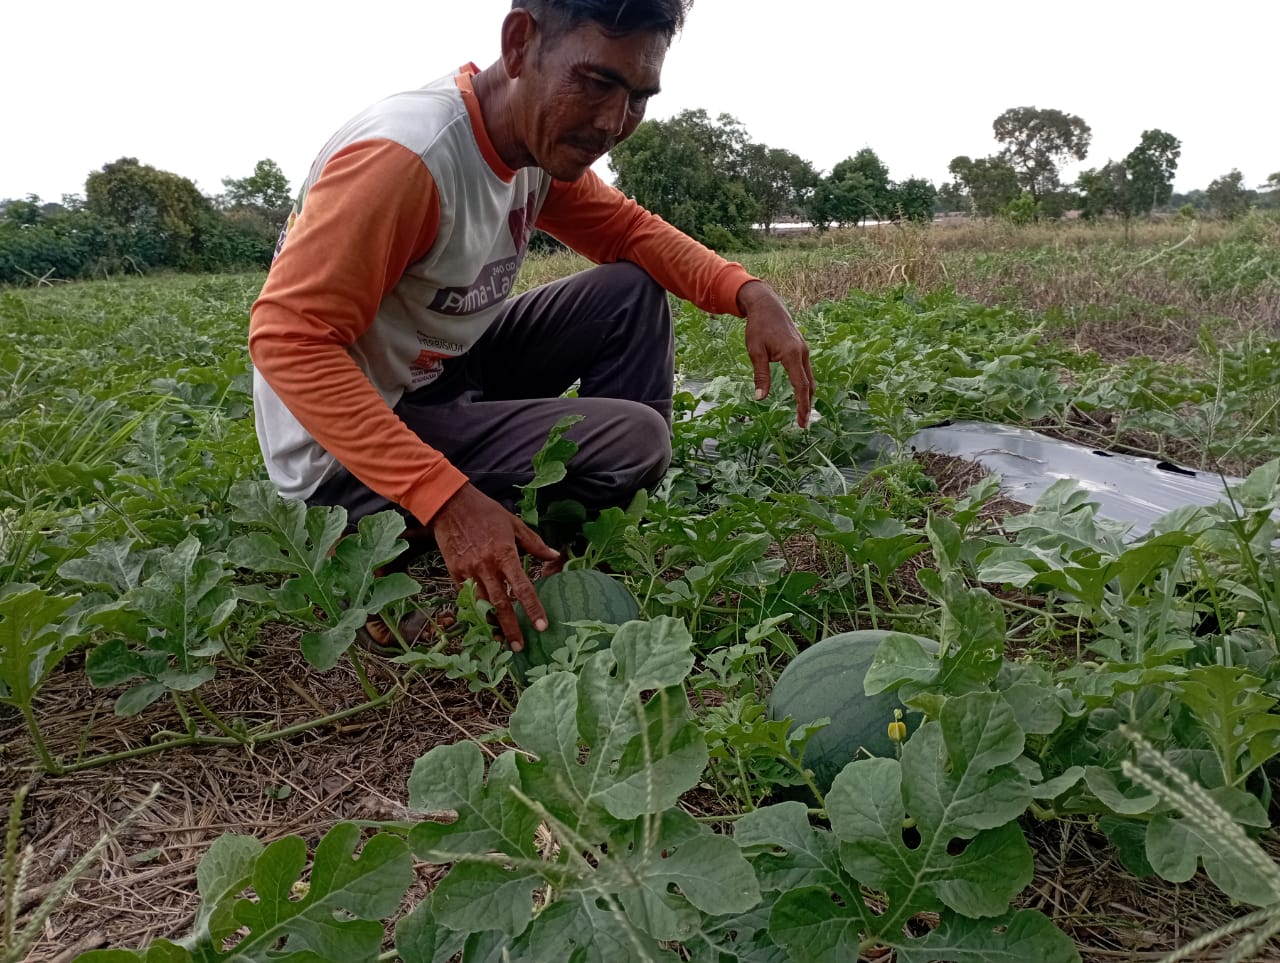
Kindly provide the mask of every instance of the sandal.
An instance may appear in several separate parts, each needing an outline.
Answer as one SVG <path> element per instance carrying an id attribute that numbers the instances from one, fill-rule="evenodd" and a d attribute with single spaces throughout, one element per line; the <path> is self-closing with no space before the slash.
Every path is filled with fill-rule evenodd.
<path id="1" fill-rule="evenodd" d="M 420 641 L 429 637 L 437 621 L 426 611 L 415 609 L 402 618 L 394 632 L 380 616 L 373 616 L 356 633 L 355 642 L 369 652 L 386 657 L 402 655 Z"/>

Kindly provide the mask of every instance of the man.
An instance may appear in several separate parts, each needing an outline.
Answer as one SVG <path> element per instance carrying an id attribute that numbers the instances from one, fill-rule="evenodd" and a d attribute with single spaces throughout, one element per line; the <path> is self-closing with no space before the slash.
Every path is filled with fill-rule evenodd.
<path id="1" fill-rule="evenodd" d="M 531 460 L 556 422 L 568 412 L 586 416 L 568 435 L 580 445 L 558 494 L 597 508 L 620 503 L 660 479 L 669 461 L 674 341 L 665 289 L 711 312 L 743 315 L 759 399 L 770 390 L 770 362 L 781 361 L 794 387 L 799 425 L 807 425 L 813 383 L 806 344 L 774 291 L 600 182 L 590 166 L 640 124 L 690 0 L 515 0 L 501 30 L 501 58 L 482 72 L 471 65 L 422 89 L 390 97 L 355 117 L 331 139 L 312 166 L 251 319 L 250 340 L 258 433 L 269 474 L 283 495 L 347 507 L 351 524 L 369 513 L 397 507 L 406 517 L 408 537 L 433 537 L 454 580 L 475 579 L 478 594 L 494 604 L 503 634 L 516 650 L 522 645 L 513 598 L 543 630 L 546 616 L 520 561 L 522 550 L 554 570 L 560 557 L 505 506 L 532 476 Z M 533 227 L 541 228 L 601 266 L 506 301 Z M 577 380 L 578 399 L 560 397 Z"/>

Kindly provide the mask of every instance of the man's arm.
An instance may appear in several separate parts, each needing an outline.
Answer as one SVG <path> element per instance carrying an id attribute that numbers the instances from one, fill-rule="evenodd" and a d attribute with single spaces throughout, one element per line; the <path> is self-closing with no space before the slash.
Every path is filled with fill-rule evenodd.
<path id="1" fill-rule="evenodd" d="M 368 487 L 406 508 L 425 523 L 467 480 L 435 450 L 426 445 L 394 414 L 347 350 L 372 324 L 382 298 L 397 284 L 408 265 L 425 253 L 436 238 L 440 207 L 434 180 L 416 155 L 391 141 L 367 141 L 350 146 L 332 157 L 312 186 L 251 314 L 249 348 L 254 365 L 309 434 Z"/>
<path id="2" fill-rule="evenodd" d="M 771 388 L 770 362 L 782 362 L 795 392 L 798 424 L 807 427 L 813 396 L 814 383 L 807 345 L 782 302 L 770 286 L 749 274 L 740 264 L 727 261 L 607 184 L 590 171 L 573 183 L 555 181 L 536 225 L 598 264 L 628 259 L 646 270 L 663 288 L 711 313 L 729 313 L 746 319 L 746 345 L 754 369 L 757 399 L 763 399 Z"/>
<path id="3" fill-rule="evenodd" d="M 423 256 L 435 241 L 441 208 L 434 180 L 416 154 L 388 140 L 355 144 L 332 157 L 307 194 L 302 213 L 291 230 L 251 314 L 250 351 L 255 366 L 310 435 L 369 488 L 403 506 L 433 530 L 449 571 L 457 581 L 474 578 L 480 595 L 495 605 L 506 638 L 518 649 L 522 639 L 507 588 L 523 604 L 538 628 L 546 628 L 545 613 L 519 562 L 519 548 L 552 563 L 559 557 L 517 518 L 469 484 L 467 478 L 396 417 L 347 350 L 371 326 L 382 298 L 397 284 L 409 264 Z"/>

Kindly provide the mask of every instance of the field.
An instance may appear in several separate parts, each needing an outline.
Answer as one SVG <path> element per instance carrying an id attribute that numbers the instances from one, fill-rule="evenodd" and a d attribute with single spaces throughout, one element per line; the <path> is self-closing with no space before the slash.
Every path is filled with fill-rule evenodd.
<path id="1" fill-rule="evenodd" d="M 98 960 L 332 959 L 477 960 L 584 960 L 810 961 L 1280 959 L 1280 845 L 1272 833 L 1274 760 L 1280 753 L 1280 556 L 1280 222 L 1253 217 L 1240 223 L 1028 226 L 969 224 L 871 230 L 776 241 L 738 258 L 783 293 L 813 349 L 819 421 L 800 432 L 781 373 L 767 402 L 755 403 L 738 320 L 678 307 L 676 364 L 688 390 L 678 394 L 674 466 L 657 492 L 589 523 L 575 567 L 614 571 L 639 601 L 644 619 L 615 630 L 582 626 L 556 666 L 521 691 L 474 595 L 455 592 L 430 554 L 404 575 L 372 574 L 400 551 L 393 518 L 376 517 L 332 554 L 342 519 L 281 502 L 264 482 L 254 437 L 244 339 L 259 275 L 134 279 L 0 292 L 0 805 L 13 811 L 0 906 L 0 960 L 68 961 L 102 947 Z M 1029 426 L 1054 437 L 1248 479 L 1223 505 L 1176 510 L 1140 539 L 1097 513 L 1088 493 L 1063 480 L 1033 507 L 1011 501 L 974 465 L 909 450 L 916 430 L 953 418 Z M 827 787 L 802 758 L 809 732 L 766 717 L 767 697 L 784 666 L 815 641 L 852 629 L 886 630 L 866 683 L 916 710 L 891 753 L 854 761 Z M 351 644 L 367 613 L 455 610 L 424 642 L 393 658 Z M 525 265 L 525 287 L 583 266 L 570 255 L 545 255 Z M 1226 923 L 1236 929 L 1211 950 L 1191 942 Z M 872 471 L 841 472 L 877 451 Z"/>

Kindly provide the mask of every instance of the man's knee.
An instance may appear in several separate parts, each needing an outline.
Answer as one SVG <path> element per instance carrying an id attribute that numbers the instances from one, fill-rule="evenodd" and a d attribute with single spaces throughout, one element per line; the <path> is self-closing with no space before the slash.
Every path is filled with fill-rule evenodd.
<path id="1" fill-rule="evenodd" d="M 595 421 L 595 431 L 583 437 L 578 459 L 570 468 L 570 485 L 584 502 L 597 507 L 625 504 L 640 489 L 654 486 L 661 480 L 671 462 L 672 452 L 670 427 L 663 415 L 648 405 L 629 401 L 609 400 L 597 408 L 597 417 L 603 416 L 602 407 L 607 406 L 607 421 Z M 590 414 L 581 427 L 586 428 L 593 418 Z"/>
<path id="2" fill-rule="evenodd" d="M 671 429 L 666 419 L 657 411 L 646 405 L 635 405 L 628 430 L 630 463 L 626 485 L 632 492 L 656 485 L 666 473 L 672 459 Z"/>

